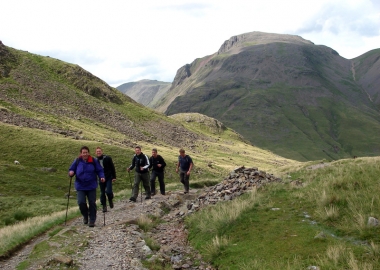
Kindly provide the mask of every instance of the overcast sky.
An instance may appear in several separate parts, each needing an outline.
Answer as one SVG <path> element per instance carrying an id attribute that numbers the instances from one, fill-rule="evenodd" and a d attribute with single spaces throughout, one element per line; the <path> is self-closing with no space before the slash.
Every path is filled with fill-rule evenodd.
<path id="1" fill-rule="evenodd" d="M 114 87 L 126 82 L 148 79 L 171 82 L 180 67 L 198 58 L 215 53 L 225 41 L 232 36 L 254 31 L 298 35 L 319 45 L 325 45 L 332 48 L 345 58 L 352 59 L 372 49 L 380 48 L 380 0 L 233 0 L 202 0 L 198 1 L 164 0 L 51 0 L 0 0 L 0 39 L 5 45 L 15 48 L 77 64 Z"/>

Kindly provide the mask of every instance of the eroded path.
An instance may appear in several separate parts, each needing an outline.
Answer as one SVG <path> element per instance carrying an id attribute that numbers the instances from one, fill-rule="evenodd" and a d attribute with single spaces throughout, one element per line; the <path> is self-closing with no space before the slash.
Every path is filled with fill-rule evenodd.
<path id="1" fill-rule="evenodd" d="M 203 261 L 201 256 L 187 244 L 187 236 L 180 213 L 182 208 L 186 206 L 186 202 L 195 198 L 197 190 L 193 190 L 191 194 L 184 195 L 179 192 L 173 192 L 167 196 L 157 195 L 150 200 L 143 200 L 141 204 L 139 196 L 137 204 L 124 200 L 115 202 L 115 208 L 108 211 L 105 215 L 99 210 L 95 228 L 91 228 L 82 223 L 82 218 L 77 218 L 69 222 L 67 226 L 63 226 L 41 236 L 32 241 L 8 260 L 0 262 L 0 269 L 16 269 L 21 266 L 26 269 L 148 269 L 143 266 L 142 260 L 158 261 L 162 264 L 169 265 L 174 269 L 213 269 Z M 165 221 L 150 231 L 145 232 L 136 224 L 139 216 L 157 216 Z M 149 248 L 147 241 L 155 243 L 157 250 L 153 251 Z M 165 214 L 164 210 L 172 209 Z"/>

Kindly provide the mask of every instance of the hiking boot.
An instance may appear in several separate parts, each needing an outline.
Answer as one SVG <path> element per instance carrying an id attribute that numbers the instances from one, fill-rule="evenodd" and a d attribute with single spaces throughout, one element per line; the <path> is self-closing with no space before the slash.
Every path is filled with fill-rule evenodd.
<path id="1" fill-rule="evenodd" d="M 136 198 L 132 197 L 129 199 L 129 201 L 134 202 L 136 202 Z"/>
<path id="2" fill-rule="evenodd" d="M 84 224 L 88 224 L 88 217 L 83 217 L 83 222 Z"/>
<path id="3" fill-rule="evenodd" d="M 103 211 L 102 209 L 103 213 L 106 212 L 107 212 L 107 206 L 105 204 L 103 207 Z"/>
<path id="4" fill-rule="evenodd" d="M 156 193 L 157 192 L 151 192 L 151 196 L 154 196 Z"/>
<path id="5" fill-rule="evenodd" d="M 151 199 L 151 197 L 150 196 L 146 196 L 145 199 L 146 200 Z"/>
<path id="6" fill-rule="evenodd" d="M 111 209 L 114 207 L 114 204 L 112 199 L 109 199 L 109 205 Z"/>
<path id="7" fill-rule="evenodd" d="M 90 227 L 94 227 L 95 226 L 95 222 L 94 221 L 90 221 L 89 226 Z"/>

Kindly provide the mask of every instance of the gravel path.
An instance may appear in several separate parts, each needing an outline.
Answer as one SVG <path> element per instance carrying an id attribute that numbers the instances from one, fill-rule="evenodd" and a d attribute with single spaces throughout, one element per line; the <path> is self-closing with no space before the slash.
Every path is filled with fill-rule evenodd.
<path id="1" fill-rule="evenodd" d="M 183 223 L 183 219 L 180 214 L 180 207 L 186 203 L 186 199 L 196 198 L 195 190 L 189 195 L 184 195 L 179 192 L 173 192 L 167 196 L 157 195 L 150 200 L 144 200 L 140 203 L 140 196 L 135 204 L 126 200 L 116 201 L 114 208 L 105 213 L 105 226 L 103 213 L 99 209 L 95 227 L 91 228 L 83 224 L 82 218 L 77 218 L 69 222 L 67 226 L 59 232 L 54 239 L 45 234 L 32 241 L 8 260 L 0 262 L 0 269 L 16 269 L 20 262 L 28 260 L 28 267 L 23 269 L 132 269 L 148 269 L 143 267 L 142 260 L 157 260 L 163 265 L 171 265 L 171 269 L 214 269 L 202 261 L 202 257 L 187 244 L 187 233 Z M 149 231 L 144 233 L 136 224 L 138 217 L 150 215 L 159 216 L 165 221 Z M 52 253 L 34 260 L 29 257 L 34 245 L 46 240 L 51 248 Z M 159 244 L 159 250 L 152 251 L 145 242 L 146 237 Z M 171 211 L 165 215 L 162 209 L 162 205 L 173 206 Z M 67 247 L 75 250 L 75 254 L 67 254 Z M 64 241 L 57 242 L 58 237 Z"/>

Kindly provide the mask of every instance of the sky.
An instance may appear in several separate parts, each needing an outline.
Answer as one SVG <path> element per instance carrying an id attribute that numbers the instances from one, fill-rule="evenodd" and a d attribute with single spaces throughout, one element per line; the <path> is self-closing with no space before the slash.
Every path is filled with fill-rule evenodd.
<path id="1" fill-rule="evenodd" d="M 147 79 L 172 82 L 178 69 L 184 65 L 192 63 L 195 59 L 216 53 L 224 41 L 235 35 L 256 31 L 272 33 L 297 35 L 318 45 L 325 45 L 335 50 L 344 58 L 351 59 L 374 49 L 380 48 L 380 0 L 233 0 L 203 0 L 197 1 L 175 0 L 47 0 L 0 0 L 0 39 L 4 45 L 44 56 L 48 56 L 81 66 L 110 85 L 116 87 L 124 83 Z"/>

